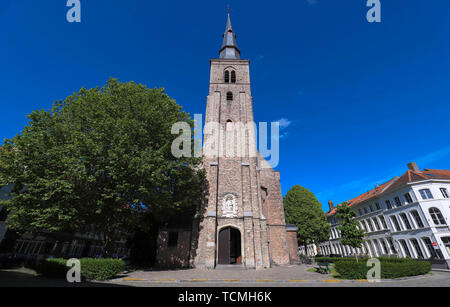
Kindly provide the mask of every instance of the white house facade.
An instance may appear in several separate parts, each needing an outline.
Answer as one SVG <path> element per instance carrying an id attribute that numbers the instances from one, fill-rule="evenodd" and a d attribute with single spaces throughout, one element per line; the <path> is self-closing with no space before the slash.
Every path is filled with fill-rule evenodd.
<path id="1" fill-rule="evenodd" d="M 319 253 L 326 255 L 335 254 L 345 256 L 351 256 L 356 254 L 364 256 L 388 256 L 409 257 L 419 259 L 430 259 L 434 267 L 450 268 L 450 171 L 425 169 L 420 171 L 415 163 L 410 163 L 408 171 L 400 177 L 396 177 L 389 181 L 349 201 L 348 204 L 356 214 L 360 228 L 366 231 L 366 240 L 361 249 L 356 249 L 340 244 L 340 236 L 333 203 L 329 203 L 330 209 L 327 213 L 327 218 L 331 226 L 331 235 L 329 241 L 321 244 Z"/>

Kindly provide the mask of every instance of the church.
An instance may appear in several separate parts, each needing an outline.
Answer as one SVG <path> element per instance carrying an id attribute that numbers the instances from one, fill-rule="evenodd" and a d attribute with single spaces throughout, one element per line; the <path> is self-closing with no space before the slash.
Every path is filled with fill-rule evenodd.
<path id="1" fill-rule="evenodd" d="M 262 269 L 277 265 L 286 265 L 298 261 L 297 227 L 290 225 L 286 225 L 282 197 L 279 172 L 274 171 L 256 150 L 256 141 L 252 134 L 245 134 L 243 143 L 255 149 L 256 155 L 251 155 L 249 150 L 240 155 L 205 154 L 205 146 L 203 153 L 203 166 L 206 172 L 207 182 L 207 198 L 199 208 L 191 227 L 161 229 L 158 236 L 157 267 L 190 267 L 212 269 L 231 265 L 248 269 Z M 205 127 L 212 122 L 220 126 L 220 131 L 227 131 L 233 123 L 254 124 L 249 65 L 250 61 L 242 58 L 237 44 L 229 13 L 221 49 L 219 53 L 219 58 L 210 60 L 210 81 L 206 107 Z M 230 147 L 226 133 L 220 133 L 217 141 L 216 148 Z M 208 144 L 209 135 L 204 131 L 204 145 Z"/>

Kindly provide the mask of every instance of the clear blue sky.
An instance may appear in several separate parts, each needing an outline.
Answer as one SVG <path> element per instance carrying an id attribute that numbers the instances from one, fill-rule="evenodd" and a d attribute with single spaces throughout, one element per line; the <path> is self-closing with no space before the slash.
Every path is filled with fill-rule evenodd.
<path id="1" fill-rule="evenodd" d="M 232 9 L 232 21 L 243 57 L 251 60 L 252 91 L 256 121 L 273 121 L 281 119 L 289 124 L 282 132 L 286 135 L 281 141 L 280 163 L 276 170 L 280 171 L 284 195 L 292 185 L 299 184 L 313 191 L 325 206 L 329 198 L 338 203 L 371 189 L 374 185 L 404 172 L 407 162 L 416 161 L 420 168 L 450 169 L 450 0 L 382 0 L 382 24 L 370 24 L 364 19 L 367 11 L 365 0 L 339 1 L 334 0 L 260 1 L 213 0 L 199 1 L 82 0 L 82 24 L 69 24 L 66 20 L 66 0 L 0 0 L 1 47 L 0 52 L 0 98 L 1 106 L 0 139 L 13 137 L 26 123 L 25 115 L 36 109 L 48 109 L 55 99 L 62 99 L 83 87 L 102 85 L 112 76 L 124 81 L 133 80 L 151 87 L 165 87 L 168 93 L 191 114 L 204 112 L 208 93 L 209 59 L 217 57 L 226 20 L 225 7 L 229 3 Z"/>

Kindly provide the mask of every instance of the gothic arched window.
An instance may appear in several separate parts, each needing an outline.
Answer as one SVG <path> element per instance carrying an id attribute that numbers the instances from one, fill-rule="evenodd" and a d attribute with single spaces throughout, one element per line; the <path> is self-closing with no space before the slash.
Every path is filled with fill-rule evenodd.
<path id="1" fill-rule="evenodd" d="M 224 75 L 225 83 L 229 83 L 230 79 L 230 75 L 228 70 L 226 71 L 225 71 Z"/>
<path id="2" fill-rule="evenodd" d="M 233 93 L 232 92 L 228 92 L 227 95 L 227 101 L 232 101 L 233 99 Z"/>
<path id="3" fill-rule="evenodd" d="M 231 83 L 236 83 L 236 72 L 235 71 L 231 71 Z"/>

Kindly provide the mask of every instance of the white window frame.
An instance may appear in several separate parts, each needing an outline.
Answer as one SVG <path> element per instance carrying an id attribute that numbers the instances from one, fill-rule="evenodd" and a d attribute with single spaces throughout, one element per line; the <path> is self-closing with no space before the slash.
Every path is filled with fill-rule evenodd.
<path id="1" fill-rule="evenodd" d="M 420 189 L 419 192 L 423 200 L 434 199 L 434 198 L 430 190 L 431 189 L 426 188 L 424 189 Z"/>
<path id="2" fill-rule="evenodd" d="M 447 188 L 442 187 L 441 189 L 440 187 L 441 194 L 442 192 L 443 197 L 447 199 L 450 198 L 450 196 L 448 192 Z"/>

